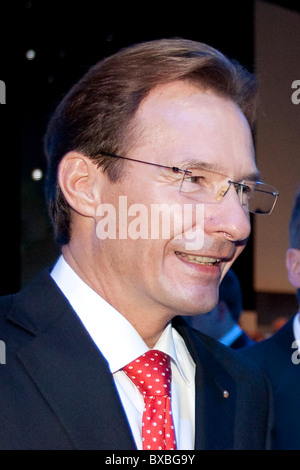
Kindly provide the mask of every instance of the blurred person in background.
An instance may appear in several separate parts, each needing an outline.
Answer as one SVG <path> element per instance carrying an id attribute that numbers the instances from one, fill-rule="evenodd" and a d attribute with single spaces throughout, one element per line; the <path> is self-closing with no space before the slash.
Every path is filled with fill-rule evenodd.
<path id="1" fill-rule="evenodd" d="M 289 224 L 289 247 L 286 253 L 286 267 L 290 283 L 297 289 L 299 311 L 291 318 L 273 335 L 267 339 L 241 352 L 263 367 L 272 384 L 274 397 L 275 421 L 274 449 L 283 450 L 300 450 L 300 410 L 299 406 L 300 384 L 300 189 L 296 196 Z"/>

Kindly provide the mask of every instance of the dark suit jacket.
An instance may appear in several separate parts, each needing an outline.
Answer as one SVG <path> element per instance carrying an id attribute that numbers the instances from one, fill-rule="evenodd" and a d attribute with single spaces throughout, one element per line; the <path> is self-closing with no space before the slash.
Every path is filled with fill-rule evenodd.
<path id="1" fill-rule="evenodd" d="M 300 371 L 299 356 L 296 348 L 292 346 L 295 339 L 293 332 L 293 317 L 277 332 L 269 338 L 249 348 L 242 350 L 243 355 L 247 356 L 263 367 L 271 382 L 273 388 L 275 433 L 274 434 L 274 449 L 283 450 L 300 450 L 300 409 L 299 405 L 300 393 Z"/>
<path id="2" fill-rule="evenodd" d="M 238 349 L 250 346 L 250 345 L 254 345 L 255 343 L 243 330 L 240 335 L 230 344 L 230 347 L 234 349 Z"/>
<path id="3" fill-rule="evenodd" d="M 129 425 L 105 358 L 101 355 L 69 304 L 51 278 L 48 271 L 44 271 L 18 294 L 4 297 L 0 300 L 0 339 L 6 343 L 6 364 L 0 365 L 0 449 L 81 449 L 132 450 L 136 449 Z M 189 328 L 181 318 L 177 317 L 174 321 L 175 326 L 183 337 L 196 365 L 196 449 L 262 449 L 268 447 L 270 425 L 269 390 L 264 378 L 246 358 L 208 337 Z M 229 391 L 229 397 L 224 399 L 223 390 Z"/>

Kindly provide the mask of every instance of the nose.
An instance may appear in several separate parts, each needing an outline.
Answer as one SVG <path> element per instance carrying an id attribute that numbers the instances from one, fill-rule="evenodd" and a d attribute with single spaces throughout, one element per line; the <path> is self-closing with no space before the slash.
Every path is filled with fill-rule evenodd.
<path id="1" fill-rule="evenodd" d="M 244 209 L 240 202 L 239 197 L 234 187 L 231 186 L 225 196 L 216 204 L 208 204 L 204 211 L 207 211 L 207 217 L 205 217 L 206 231 L 213 232 L 227 238 L 234 242 L 243 241 L 249 237 L 251 230 L 250 217 L 249 212 Z"/>

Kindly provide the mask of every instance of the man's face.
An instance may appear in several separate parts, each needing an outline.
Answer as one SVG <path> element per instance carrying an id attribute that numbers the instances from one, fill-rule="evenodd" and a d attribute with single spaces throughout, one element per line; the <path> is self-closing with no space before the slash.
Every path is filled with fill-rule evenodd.
<path id="1" fill-rule="evenodd" d="M 171 317 L 177 314 L 191 315 L 211 310 L 217 302 L 219 283 L 244 247 L 250 232 L 249 216 L 241 206 L 236 192 L 232 186 L 224 198 L 214 204 L 204 204 L 203 223 L 195 222 L 196 203 L 179 192 L 181 175 L 166 169 L 140 163 L 127 161 L 126 175 L 123 181 L 113 184 L 107 178 L 102 186 L 102 203 L 113 204 L 117 212 L 117 220 L 125 215 L 118 213 L 121 196 L 126 196 L 126 203 L 133 211 L 127 220 L 128 226 L 133 219 L 134 209 L 139 207 L 132 204 L 142 204 L 148 214 L 148 237 L 143 239 L 129 236 L 125 239 L 111 239 L 101 240 L 99 262 L 103 267 L 107 267 L 108 284 L 114 289 L 114 297 L 135 308 L 144 305 L 157 316 L 162 311 Z M 174 167 L 185 168 L 185 162 L 204 163 L 216 168 L 230 180 L 240 182 L 256 172 L 252 139 L 248 124 L 240 109 L 232 102 L 208 92 L 203 92 L 188 83 L 176 82 L 154 89 L 142 103 L 136 117 L 140 130 L 138 143 L 126 157 Z M 192 209 L 193 217 L 189 227 L 185 226 L 181 233 L 172 229 L 168 239 L 150 237 L 151 209 L 163 203 L 183 208 L 185 203 Z M 193 247 L 189 242 L 187 231 L 191 229 L 202 231 Z"/>

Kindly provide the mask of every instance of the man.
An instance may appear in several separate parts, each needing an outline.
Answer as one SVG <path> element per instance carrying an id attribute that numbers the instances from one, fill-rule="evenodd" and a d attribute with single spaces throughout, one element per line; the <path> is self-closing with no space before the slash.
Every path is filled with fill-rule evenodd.
<path id="1" fill-rule="evenodd" d="M 273 388 L 274 402 L 274 420 L 275 424 L 274 445 L 274 449 L 283 450 L 300 450 L 300 435 L 299 428 L 300 414 L 298 404 L 298 400 L 300 385 L 299 373 L 300 361 L 300 314 L 298 312 L 281 327 L 274 335 L 250 348 L 246 348 L 243 353 L 252 359 L 263 367 L 270 379 Z M 289 225 L 289 248 L 286 254 L 286 264 L 289 280 L 297 290 L 298 301 L 300 306 L 300 190 L 296 197 Z"/>
<path id="2" fill-rule="evenodd" d="M 45 139 L 48 164 L 47 199 L 57 241 L 61 245 L 62 255 L 51 272 L 46 270 L 18 295 L 4 298 L 1 303 L 2 318 L 0 330 L 7 347 L 6 365 L 2 369 L 0 447 L 12 449 L 144 449 L 145 437 L 166 420 L 171 430 L 159 429 L 152 442 L 163 437 L 162 448 L 191 449 L 261 449 L 269 445 L 269 398 L 267 385 L 259 372 L 241 357 L 212 339 L 192 331 L 179 316 L 208 311 L 218 302 L 218 284 L 245 246 L 250 231 L 249 212 L 270 212 L 276 200 L 277 192 L 259 183 L 250 128 L 255 116 L 256 86 L 253 76 L 209 46 L 188 40 L 175 39 L 154 41 L 127 48 L 95 65 L 65 97 L 51 119 Z M 150 362 L 144 364 L 146 355 L 152 350 L 170 365 L 164 369 L 173 374 L 163 386 L 172 388 L 165 396 L 173 420 L 144 418 L 144 400 L 157 400 L 156 395 L 145 396 L 133 382 L 132 366 L 143 360 L 143 375 Z M 165 442 L 176 429 L 169 448 Z"/>
<path id="3" fill-rule="evenodd" d="M 226 274 L 221 283 L 219 290 L 219 301 L 215 308 L 206 314 L 194 315 L 187 318 L 188 323 L 194 328 L 217 339 L 222 343 L 234 349 L 239 349 L 254 344 L 254 341 L 243 331 L 239 325 L 239 319 L 242 312 L 242 293 L 240 283 L 238 278 L 231 268 Z"/>

